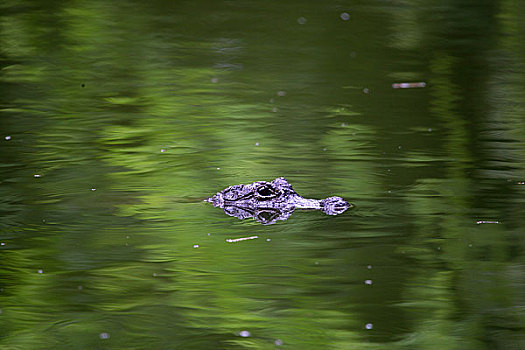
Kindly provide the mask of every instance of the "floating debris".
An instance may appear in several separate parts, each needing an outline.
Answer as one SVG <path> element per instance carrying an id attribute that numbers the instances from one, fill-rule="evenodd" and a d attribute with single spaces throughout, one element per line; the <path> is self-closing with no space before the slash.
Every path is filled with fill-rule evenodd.
<path id="1" fill-rule="evenodd" d="M 369 279 L 368 279 L 363 282 L 367 285 L 372 285 L 373 283 L 373 281 Z"/>
<path id="2" fill-rule="evenodd" d="M 233 243 L 247 240 L 256 239 L 259 237 L 257 236 L 251 236 L 249 237 L 244 237 L 233 239 L 226 239 L 226 242 L 231 243 Z"/>
<path id="3" fill-rule="evenodd" d="M 274 342 L 274 343 L 276 346 L 280 346 L 283 345 L 283 341 L 279 339 L 276 339 Z"/>
<path id="4" fill-rule="evenodd" d="M 38 272 L 36 273 L 43 274 L 44 271 L 41 269 L 40 269 L 36 271 Z"/>
<path id="5" fill-rule="evenodd" d="M 422 88 L 426 87 L 426 83 L 424 82 L 407 82 L 403 83 L 394 83 L 392 84 L 392 88 L 397 89 L 417 88 Z"/>
<path id="6" fill-rule="evenodd" d="M 340 14 L 340 18 L 345 21 L 349 20 L 350 18 L 350 14 L 346 12 L 344 12 Z"/>
<path id="7" fill-rule="evenodd" d="M 92 188 L 91 191 L 94 191 L 92 192 L 96 191 L 96 188 Z"/>
<path id="8" fill-rule="evenodd" d="M 11 136 L 5 136 L 5 140 L 8 141 L 11 139 Z"/>
<path id="9" fill-rule="evenodd" d="M 201 246 L 197 244 L 196 244 L 192 246 L 194 247 L 192 248 L 198 248 Z"/>
<path id="10" fill-rule="evenodd" d="M 366 329 L 368 330 L 373 329 L 373 324 L 371 323 L 367 323 L 365 326 Z"/>
<path id="11" fill-rule="evenodd" d="M 239 336 L 244 337 L 250 337 L 251 333 L 249 331 L 245 330 L 241 331 L 239 334 Z"/>
<path id="12" fill-rule="evenodd" d="M 304 17 L 299 17 L 297 20 L 297 22 L 301 25 L 305 24 L 307 21 L 308 20 Z"/>
<path id="13" fill-rule="evenodd" d="M 100 339 L 109 339 L 110 337 L 110 335 L 108 333 L 104 332 L 99 334 Z"/>
<path id="14" fill-rule="evenodd" d="M 35 179 L 36 178 L 40 178 L 42 176 L 39 174 L 34 174 Z"/>
<path id="15" fill-rule="evenodd" d="M 498 224 L 501 222 L 497 221 L 484 220 L 480 220 L 475 223 L 480 224 Z"/>

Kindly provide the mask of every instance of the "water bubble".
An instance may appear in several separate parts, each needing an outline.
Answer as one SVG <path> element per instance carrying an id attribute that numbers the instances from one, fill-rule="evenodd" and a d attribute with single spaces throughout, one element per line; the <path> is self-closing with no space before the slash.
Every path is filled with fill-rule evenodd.
<path id="1" fill-rule="evenodd" d="M 257 142 L 256 141 L 255 146 L 259 146 L 259 142 Z"/>
<path id="2" fill-rule="evenodd" d="M 3 242 L 0 243 L 1 246 L 5 246 L 7 244 Z"/>
<path id="3" fill-rule="evenodd" d="M 217 83 L 219 81 L 218 78 L 212 78 L 211 81 L 213 83 Z"/>
<path id="4" fill-rule="evenodd" d="M 82 285 L 78 285 L 80 286 L 77 286 L 78 291 L 79 290 L 83 290 L 83 286 Z"/>
<path id="5" fill-rule="evenodd" d="M 367 323 L 365 326 L 366 329 L 368 330 L 373 329 L 373 324 L 371 323 Z"/>
<path id="6" fill-rule="evenodd" d="M 275 100 L 273 99 L 275 98 L 272 98 L 268 101 L 273 104 Z"/>
<path id="7" fill-rule="evenodd" d="M 363 90 L 363 93 L 368 94 L 370 92 L 368 88 L 363 88 L 362 92 Z"/>
<path id="8" fill-rule="evenodd" d="M 197 244 L 193 245 L 193 248 L 197 248 L 201 247 Z"/>
<path id="9" fill-rule="evenodd" d="M 94 191 L 92 192 L 96 191 L 96 188 L 92 188 L 91 191 Z"/>
<path id="10" fill-rule="evenodd" d="M 307 21 L 308 20 L 304 17 L 299 17 L 297 20 L 297 22 L 301 25 L 305 24 Z"/>
<path id="11" fill-rule="evenodd" d="M 428 128 L 428 132 L 432 132 L 432 128 Z"/>
<path id="12" fill-rule="evenodd" d="M 340 18 L 345 21 L 349 20 L 350 18 L 350 14 L 346 12 L 344 12 L 340 14 Z"/>
<path id="13" fill-rule="evenodd" d="M 164 148 L 160 150 L 161 153 L 165 153 L 166 152 L 166 148 L 165 150 Z"/>
<path id="14" fill-rule="evenodd" d="M 269 238 L 267 238 L 266 241 L 269 242 L 272 240 Z"/>
<path id="15" fill-rule="evenodd" d="M 43 274 L 43 270 L 41 269 L 40 269 L 36 271 L 38 272 L 36 273 Z"/>
<path id="16" fill-rule="evenodd" d="M 99 334 L 100 339 L 109 339 L 110 337 L 109 333 L 104 332 Z"/>
<path id="17" fill-rule="evenodd" d="M 283 345 L 283 341 L 279 339 L 276 339 L 274 342 L 274 343 L 276 346 L 280 346 Z"/>
<path id="18" fill-rule="evenodd" d="M 368 269 L 372 269 L 372 265 L 368 265 L 367 268 Z"/>
<path id="19" fill-rule="evenodd" d="M 281 91 L 283 90 L 279 91 L 278 90 L 277 95 L 281 97 L 286 95 L 288 93 L 285 91 Z"/>
<path id="20" fill-rule="evenodd" d="M 153 273 L 152 275 L 153 277 L 157 277 L 157 273 Z"/>
<path id="21" fill-rule="evenodd" d="M 373 281 L 369 279 L 367 279 L 366 281 L 365 279 L 365 284 L 368 285 L 372 285 Z"/>
<path id="22" fill-rule="evenodd" d="M 215 169 L 219 170 L 222 168 L 218 167 Z"/>
<path id="23" fill-rule="evenodd" d="M 272 107 L 272 112 L 275 113 L 279 110 L 277 109 L 279 108 L 275 107 L 273 109 Z"/>
<path id="24" fill-rule="evenodd" d="M 242 337 L 250 337 L 251 333 L 249 331 L 245 330 L 242 331 L 238 334 Z"/>
<path id="25" fill-rule="evenodd" d="M 5 140 L 7 141 L 11 139 L 11 136 L 5 136 Z"/>
<path id="26" fill-rule="evenodd" d="M 42 176 L 39 174 L 34 174 L 35 179 L 36 178 L 40 178 Z"/>

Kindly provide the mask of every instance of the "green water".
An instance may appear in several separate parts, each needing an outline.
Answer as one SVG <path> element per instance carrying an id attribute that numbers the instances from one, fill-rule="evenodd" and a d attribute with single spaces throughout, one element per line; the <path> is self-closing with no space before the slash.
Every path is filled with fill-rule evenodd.
<path id="1" fill-rule="evenodd" d="M 196 1 L 3 1 L 0 8 L 0 349 L 525 349 L 525 8 L 520 1 Z M 230 185 L 285 176 L 299 194 L 312 199 L 339 195 L 356 206 L 335 217 L 316 211 L 297 211 L 287 220 L 264 226 L 253 220 L 240 220 L 201 200 Z M 393 83 L 424 82 L 425 86 L 393 89 Z M 258 238 L 235 242 L 226 240 L 254 236 Z"/>

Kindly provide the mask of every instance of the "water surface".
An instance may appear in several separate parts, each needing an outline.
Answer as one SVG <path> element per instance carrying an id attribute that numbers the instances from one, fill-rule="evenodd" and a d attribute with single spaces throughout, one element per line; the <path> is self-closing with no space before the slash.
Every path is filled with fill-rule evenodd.
<path id="1" fill-rule="evenodd" d="M 524 7 L 517 1 L 482 2 L 286 1 L 179 1 L 73 2 L 7 1 L 1 5 L 0 162 L 0 347 L 8 349 L 384 349 L 525 349 L 525 116 L 525 80 Z M 202 200 L 229 185 L 272 179 L 284 175 L 299 194 L 312 199 L 340 195 L 356 207 L 334 217 L 318 211 L 297 211 L 287 220 L 269 226 L 229 216 Z M 399 83 L 425 83 L 399 89 Z"/>

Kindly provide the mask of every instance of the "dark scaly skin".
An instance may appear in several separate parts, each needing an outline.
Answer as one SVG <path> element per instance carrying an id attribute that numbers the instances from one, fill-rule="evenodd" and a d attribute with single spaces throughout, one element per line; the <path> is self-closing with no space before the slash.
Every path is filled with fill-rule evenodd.
<path id="1" fill-rule="evenodd" d="M 285 178 L 280 177 L 270 182 L 263 181 L 259 181 L 244 185 L 244 184 L 231 186 L 205 200 L 216 207 L 220 207 L 229 215 L 244 219 L 251 217 L 264 224 L 270 224 L 274 223 L 278 220 L 286 220 L 292 214 L 295 209 L 307 209 L 320 210 L 329 215 L 337 215 L 342 213 L 352 206 L 352 205 L 340 197 L 335 196 L 320 200 L 304 198 L 296 193 Z"/>

